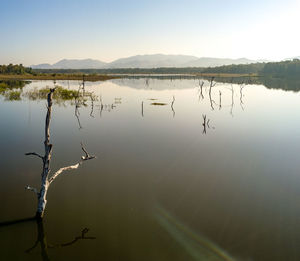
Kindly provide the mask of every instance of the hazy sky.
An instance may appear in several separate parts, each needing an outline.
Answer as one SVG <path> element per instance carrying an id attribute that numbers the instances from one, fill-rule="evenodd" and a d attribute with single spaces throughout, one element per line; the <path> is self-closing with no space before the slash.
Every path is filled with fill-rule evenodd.
<path id="1" fill-rule="evenodd" d="M 53 63 L 64 58 L 93 58 L 108 62 L 118 58 L 139 54 L 151 54 L 155 53 L 174 54 L 185 54 L 199 56 L 238 58 L 243 57 L 258 59 L 271 59 L 276 60 L 300 55 L 300 35 L 299 31 L 300 19 L 300 0 L 253 0 L 249 1 L 221 0 L 211 0 L 207 1 L 195 0 L 135 0 L 129 1 L 111 0 L 0 0 L 1 21 L 0 26 L 0 64 L 12 62 L 28 65 L 39 63 Z"/>

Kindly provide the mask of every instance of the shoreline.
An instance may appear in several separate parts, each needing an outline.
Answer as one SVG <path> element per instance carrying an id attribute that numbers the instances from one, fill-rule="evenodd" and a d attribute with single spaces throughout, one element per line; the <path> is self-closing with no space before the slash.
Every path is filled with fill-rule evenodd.
<path id="1" fill-rule="evenodd" d="M 27 75 L 0 74 L 0 80 L 80 80 L 91 81 L 103 81 L 113 79 L 121 78 L 142 77 L 140 78 L 147 77 L 171 77 L 169 78 L 176 77 L 214 77 L 231 78 L 252 77 L 260 77 L 256 74 L 239 74 L 217 73 L 202 73 L 180 74 L 144 74 L 134 73 L 132 74 L 110 74 L 104 75 L 74 74 L 54 74 L 56 75 L 51 74 L 37 75 L 25 74 Z"/>
<path id="2" fill-rule="evenodd" d="M 0 74 L 0 80 L 78 80 L 82 81 L 84 77 L 85 82 L 86 81 L 103 81 L 118 78 L 120 77 L 105 75 L 84 75 L 84 76 L 80 74 L 76 75 L 68 74 L 60 74 L 52 75 L 48 74 L 44 75 L 32 75 L 28 74 L 24 75 L 16 75 Z"/>

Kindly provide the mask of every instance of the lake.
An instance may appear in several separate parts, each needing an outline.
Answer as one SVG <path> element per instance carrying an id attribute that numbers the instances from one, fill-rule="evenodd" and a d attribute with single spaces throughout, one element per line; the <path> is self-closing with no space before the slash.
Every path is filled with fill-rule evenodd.
<path id="1" fill-rule="evenodd" d="M 173 260 L 300 260 L 300 172 L 299 154 L 300 150 L 300 93 L 277 86 L 272 89 L 260 83 L 245 84 L 214 82 L 210 91 L 210 81 L 197 79 L 177 79 L 133 78 L 129 79 L 118 79 L 102 82 L 86 82 L 84 87 L 85 95 L 79 104 L 72 99 L 54 99 L 50 129 L 53 148 L 51 167 L 52 173 L 63 167 L 78 163 L 82 154 L 80 142 L 97 158 L 85 162 L 77 169 L 64 172 L 52 183 L 48 192 L 45 216 L 42 224 L 32 221 L 0 226 L 0 260 Z M 33 192 L 23 189 L 28 185 L 39 188 L 41 180 L 42 163 L 39 158 L 23 155 L 28 152 L 44 153 L 44 133 L 47 101 L 38 94 L 44 87 L 54 87 L 53 81 L 33 81 L 19 84 L 16 95 L 2 93 L 0 100 L 1 139 L 0 176 L 0 222 L 27 218 L 35 215 L 37 200 Z M 57 81 L 56 84 L 68 90 L 79 90 L 80 81 Z"/>

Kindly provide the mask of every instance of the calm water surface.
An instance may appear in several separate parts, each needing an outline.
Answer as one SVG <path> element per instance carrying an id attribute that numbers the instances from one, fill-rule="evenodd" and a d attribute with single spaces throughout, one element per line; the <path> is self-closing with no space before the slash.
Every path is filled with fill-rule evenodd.
<path id="1" fill-rule="evenodd" d="M 86 83 L 85 90 L 95 95 L 94 101 L 87 99 L 75 114 L 75 101 L 56 101 L 53 106 L 51 128 L 51 140 L 53 147 L 51 167 L 52 171 L 78 162 L 82 154 L 80 144 L 82 140 L 90 153 L 96 155 L 97 159 L 85 162 L 79 169 L 63 173 L 49 188 L 45 220 L 42 225 L 35 222 L 24 222 L 8 226 L 0 226 L 0 260 L 173 260 L 300 260 L 300 160 L 300 94 L 296 92 L 270 89 L 260 85 L 244 85 L 217 83 L 209 97 L 209 82 L 205 81 L 201 96 L 198 80 L 119 79 L 105 82 Z M 28 100 L 28 91 L 54 85 L 52 81 L 33 81 L 22 89 L 21 100 L 10 101 L 1 96 L 0 103 L 0 174 L 0 222 L 30 217 L 36 212 L 36 197 L 32 192 L 23 190 L 26 185 L 39 187 L 42 164 L 38 158 L 27 157 L 23 154 L 32 150 L 43 154 L 44 127 L 46 112 L 46 100 Z M 58 81 L 57 85 L 76 90 L 80 83 L 76 81 Z M 209 121 L 204 131 L 203 114 Z"/>

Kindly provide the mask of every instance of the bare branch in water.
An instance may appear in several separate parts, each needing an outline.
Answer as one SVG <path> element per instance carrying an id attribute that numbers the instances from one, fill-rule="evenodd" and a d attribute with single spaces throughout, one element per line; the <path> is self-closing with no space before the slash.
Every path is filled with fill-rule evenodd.
<path id="1" fill-rule="evenodd" d="M 77 164 L 68 166 L 66 167 L 61 168 L 53 174 L 53 175 L 49 180 L 49 186 L 55 179 L 56 178 L 65 171 L 68 170 L 76 169 L 78 168 L 80 164 L 78 162 Z"/>
<path id="2" fill-rule="evenodd" d="M 171 104 L 171 108 L 173 113 L 173 117 L 175 117 L 175 111 L 173 106 L 175 101 L 175 96 L 173 96 L 173 99 Z"/>
<path id="3" fill-rule="evenodd" d="M 203 134 L 206 134 L 206 115 L 202 115 L 203 117 L 203 124 L 202 122 L 203 128 Z"/>
<path id="4" fill-rule="evenodd" d="M 89 237 L 85 235 L 89 232 L 89 229 L 88 228 L 84 228 L 81 232 L 81 235 L 78 236 L 73 239 L 72 241 L 60 244 L 52 245 L 48 245 L 49 248 L 62 247 L 64 247 L 72 245 L 78 241 L 79 240 L 89 239 L 90 240 L 96 239 L 96 237 Z"/>
<path id="5" fill-rule="evenodd" d="M 213 102 L 211 95 L 212 87 L 213 87 L 217 84 L 212 81 L 214 81 L 214 77 L 212 77 L 210 83 L 209 91 L 209 95 L 210 103 L 212 110 L 214 110 L 213 104 L 214 100 Z"/>
<path id="6" fill-rule="evenodd" d="M 234 101 L 234 90 L 232 85 L 231 88 L 232 95 L 231 96 L 232 100 L 231 105 L 231 109 L 230 113 L 233 117 L 233 113 Z"/>
<path id="7" fill-rule="evenodd" d="M 92 93 L 90 94 L 91 102 L 91 109 L 90 116 L 94 118 L 93 112 L 94 110 L 94 98 Z"/>
<path id="8" fill-rule="evenodd" d="M 203 123 L 202 124 L 203 128 L 203 132 L 201 133 L 206 134 L 207 132 L 207 128 L 210 129 L 211 127 L 210 124 L 210 120 L 209 118 L 208 120 L 206 115 L 202 115 L 203 119 Z M 213 127 L 212 127 L 213 130 L 215 128 Z"/>
<path id="9" fill-rule="evenodd" d="M 43 161 L 44 159 L 45 158 L 37 153 L 33 152 L 29 152 L 24 154 L 27 156 L 31 155 L 36 156 L 42 159 Z"/>
<path id="10" fill-rule="evenodd" d="M 243 107 L 244 104 L 242 98 L 243 100 L 243 95 L 242 91 L 245 86 L 246 85 L 242 84 L 240 86 L 240 105 L 242 109 L 243 111 L 244 109 L 244 105 Z"/>
<path id="11" fill-rule="evenodd" d="M 81 157 L 81 158 L 83 161 L 93 159 L 97 157 L 93 155 L 90 155 L 84 147 L 83 143 L 81 141 L 81 146 L 83 151 L 85 154 L 86 155 Z"/>
<path id="12" fill-rule="evenodd" d="M 39 193 L 37 189 L 30 186 L 26 186 L 25 189 L 32 191 L 37 195 L 38 203 L 36 215 L 36 218 L 40 219 L 43 218 L 46 205 L 47 201 L 46 198 L 48 190 L 50 185 L 55 179 L 57 177 L 66 170 L 77 169 L 82 162 L 91 159 L 95 158 L 95 156 L 91 156 L 84 147 L 82 143 L 81 144 L 82 149 L 86 156 L 82 156 L 80 162 L 74 165 L 69 166 L 61 168 L 52 175 L 52 177 L 49 177 L 50 173 L 50 167 L 52 152 L 52 144 L 50 144 L 50 126 L 52 110 L 52 102 L 53 94 L 56 88 L 52 88 L 49 92 L 47 98 L 47 111 L 45 125 L 45 135 L 44 146 L 45 154 L 46 155 L 42 156 L 37 153 L 33 152 L 26 153 L 25 155 L 31 155 L 39 157 L 43 160 L 43 167 L 41 177 L 42 178 L 41 183 L 41 187 Z"/>
<path id="13" fill-rule="evenodd" d="M 201 99 L 204 99 L 203 91 L 204 81 L 199 81 L 199 85 L 200 91 L 199 100 L 200 98 L 201 96 Z"/>

